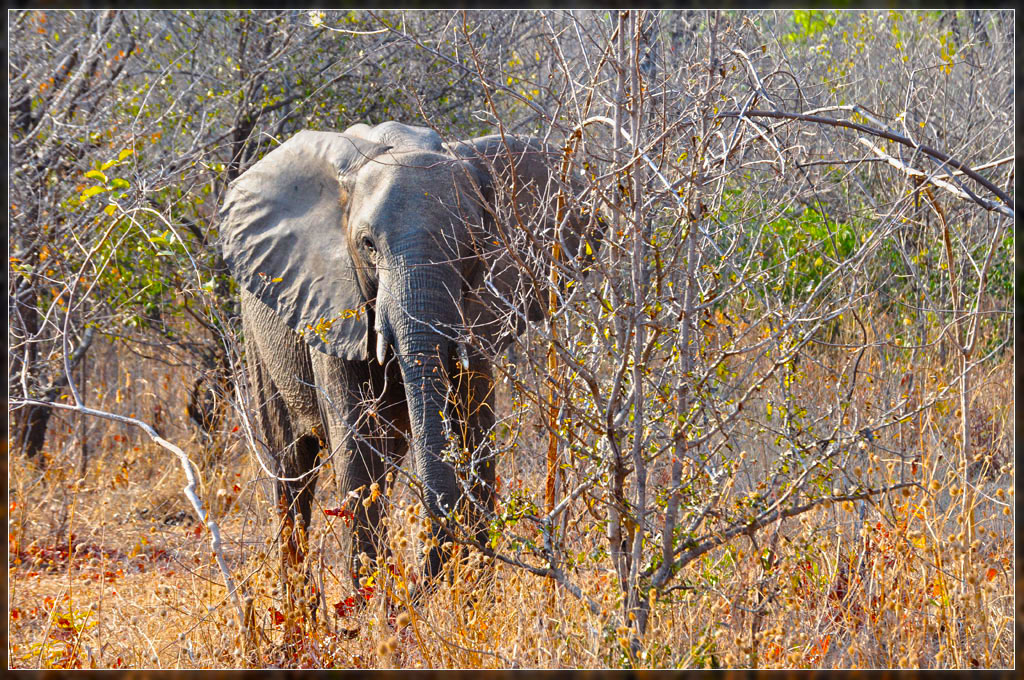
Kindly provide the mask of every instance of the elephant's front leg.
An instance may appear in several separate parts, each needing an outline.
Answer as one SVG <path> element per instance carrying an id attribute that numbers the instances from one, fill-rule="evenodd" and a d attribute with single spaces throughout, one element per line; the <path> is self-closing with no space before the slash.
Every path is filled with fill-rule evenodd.
<path id="1" fill-rule="evenodd" d="M 386 475 L 390 465 L 397 465 L 405 439 L 385 434 L 386 425 L 380 421 L 382 415 L 375 409 L 369 409 L 361 413 L 361 421 L 349 422 L 353 432 L 352 443 L 342 464 L 340 491 L 345 494 L 345 505 L 353 513 L 349 552 L 350 575 L 355 587 L 361 589 L 360 578 L 371 575 L 378 561 L 378 556 L 387 554 L 386 532 L 381 521 L 386 512 Z"/>
<path id="2" fill-rule="evenodd" d="M 328 357 L 314 358 L 314 368 L 319 384 L 339 386 L 334 400 L 322 394 L 321 407 L 329 424 L 330 438 L 339 472 L 339 492 L 351 526 L 345 541 L 350 576 L 356 590 L 360 589 L 360 578 L 372 574 L 378 556 L 388 549 L 381 521 L 386 507 L 385 487 L 386 475 L 391 467 L 399 465 L 407 448 L 408 419 L 400 378 L 395 368 L 386 380 L 384 369 L 362 362 L 350 362 Z"/>

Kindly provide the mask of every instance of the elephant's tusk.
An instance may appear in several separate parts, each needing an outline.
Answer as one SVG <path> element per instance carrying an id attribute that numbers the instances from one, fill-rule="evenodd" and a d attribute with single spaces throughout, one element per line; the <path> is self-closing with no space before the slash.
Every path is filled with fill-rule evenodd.
<path id="1" fill-rule="evenodd" d="M 377 360 L 380 365 L 384 365 L 388 346 L 388 344 L 384 334 L 381 330 L 377 332 L 376 356 Z"/>
<path id="2" fill-rule="evenodd" d="M 463 369 L 468 371 L 469 367 L 469 359 L 467 345 L 462 341 L 456 343 L 457 345 L 457 351 L 460 363 Z"/>

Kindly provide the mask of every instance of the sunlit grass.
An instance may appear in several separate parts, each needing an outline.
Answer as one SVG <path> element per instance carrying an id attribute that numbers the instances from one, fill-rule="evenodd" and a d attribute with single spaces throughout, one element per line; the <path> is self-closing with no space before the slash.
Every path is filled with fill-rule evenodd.
<path id="1" fill-rule="evenodd" d="M 218 442 L 205 444 L 181 425 L 166 428 L 204 466 L 202 495 L 220 520 L 233 577 L 244 586 L 248 633 L 243 638 L 210 553 L 207 530 L 190 517 L 176 460 L 116 425 L 93 423 L 89 432 L 90 462 L 80 477 L 76 422 L 55 420 L 44 471 L 15 455 L 9 473 L 9 666 L 23 668 L 426 667 L 856 667 L 987 668 L 1013 665 L 1013 461 L 999 458 L 1012 437 L 1011 392 L 1011 356 L 1004 358 L 977 399 L 975 541 L 965 545 L 959 468 L 951 458 L 955 448 L 955 415 L 929 411 L 917 429 L 900 434 L 923 441 L 923 455 L 913 471 L 922 488 L 876 500 L 823 507 L 729 544 L 686 567 L 666 593 L 651 595 L 652 614 L 639 657 L 631 655 L 621 619 L 621 594 L 609 563 L 591 561 L 571 573 L 598 611 L 547 581 L 473 552 L 460 552 L 435 590 L 415 607 L 409 605 L 421 558 L 422 510 L 401 485 L 375 502 L 390 502 L 390 559 L 361 565 L 365 597 L 353 593 L 342 559 L 343 516 L 330 512 L 336 493 L 330 472 L 318 492 L 317 517 L 306 541 L 313 580 L 324 589 L 314 618 L 282 597 L 278 565 L 276 512 L 231 422 Z M 543 488 L 542 468 L 520 454 L 518 471 L 503 461 L 502 477 L 521 479 L 525 487 Z M 604 533 L 593 528 L 572 533 L 572 551 L 589 553 L 604 548 Z M 883 480 L 897 469 L 868 451 L 860 474 Z M 142 392 L 106 406 L 146 412 L 155 396 Z M 164 402 L 185 397 L 171 383 Z M 959 579 L 963 563 L 970 565 L 966 580 Z"/>

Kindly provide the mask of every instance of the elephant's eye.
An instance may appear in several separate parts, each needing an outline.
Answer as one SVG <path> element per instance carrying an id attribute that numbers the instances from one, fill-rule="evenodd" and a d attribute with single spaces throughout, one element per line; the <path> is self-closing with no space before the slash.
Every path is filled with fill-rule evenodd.
<path id="1" fill-rule="evenodd" d="M 362 244 L 365 249 L 371 254 L 376 254 L 376 249 L 374 241 L 368 236 L 362 239 Z"/>

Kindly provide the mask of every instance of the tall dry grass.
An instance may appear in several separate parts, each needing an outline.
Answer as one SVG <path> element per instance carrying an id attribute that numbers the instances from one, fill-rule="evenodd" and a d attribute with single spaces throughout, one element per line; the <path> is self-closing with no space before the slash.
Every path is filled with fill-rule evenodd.
<path id="1" fill-rule="evenodd" d="M 687 567 L 666 593 L 651 596 L 651 621 L 638 658 L 632 655 L 620 617 L 621 598 L 608 557 L 590 560 L 571 575 L 600 607 L 596 613 L 572 596 L 521 570 L 465 551 L 448 563 L 446 578 L 415 608 L 408 595 L 416 588 L 423 515 L 398 477 L 375 502 L 391 504 L 391 558 L 379 564 L 363 563 L 363 593 L 351 593 L 341 551 L 345 518 L 338 508 L 334 476 L 328 469 L 318 491 L 317 518 L 306 539 L 311 574 L 323 597 L 290 610 L 279 580 L 277 542 L 280 526 L 262 472 L 249 456 L 232 415 L 214 440 L 198 437 L 183 421 L 188 379 L 181 368 L 152 369 L 142 360 L 107 346 L 86 397 L 89 404 L 157 421 L 165 437 L 182 445 L 202 467 L 202 496 L 219 518 L 233 575 L 245 588 L 249 635 L 242 639 L 203 528 L 183 497 L 180 467 L 167 453 L 120 425 L 56 413 L 41 468 L 13 452 L 9 467 L 8 544 L 8 666 L 20 668 L 433 667 L 755 667 L 774 668 L 859 667 L 984 668 L 1013 666 L 1014 616 L 1012 351 L 991 363 L 975 384 L 972 479 L 977 540 L 965 545 L 955 399 L 938 404 L 887 436 L 886 446 L 906 445 L 922 452 L 912 471 L 922 488 L 875 500 L 823 507 L 725 546 Z M 542 444 L 538 433 L 535 460 L 525 445 L 499 468 L 504 484 L 543 494 Z M 571 533 L 572 550 L 601 556 L 606 537 L 581 514 Z M 884 453 L 866 448 L 854 474 L 879 481 L 900 473 Z M 825 388 L 823 356 L 807 362 L 804 399 Z M 950 368 L 933 359 L 918 372 L 934 381 L 948 380 Z M 865 383 L 862 398 L 883 401 L 886 380 Z M 964 584 L 958 575 L 966 557 L 971 570 Z M 82 467 L 83 441 L 89 456 Z"/>

